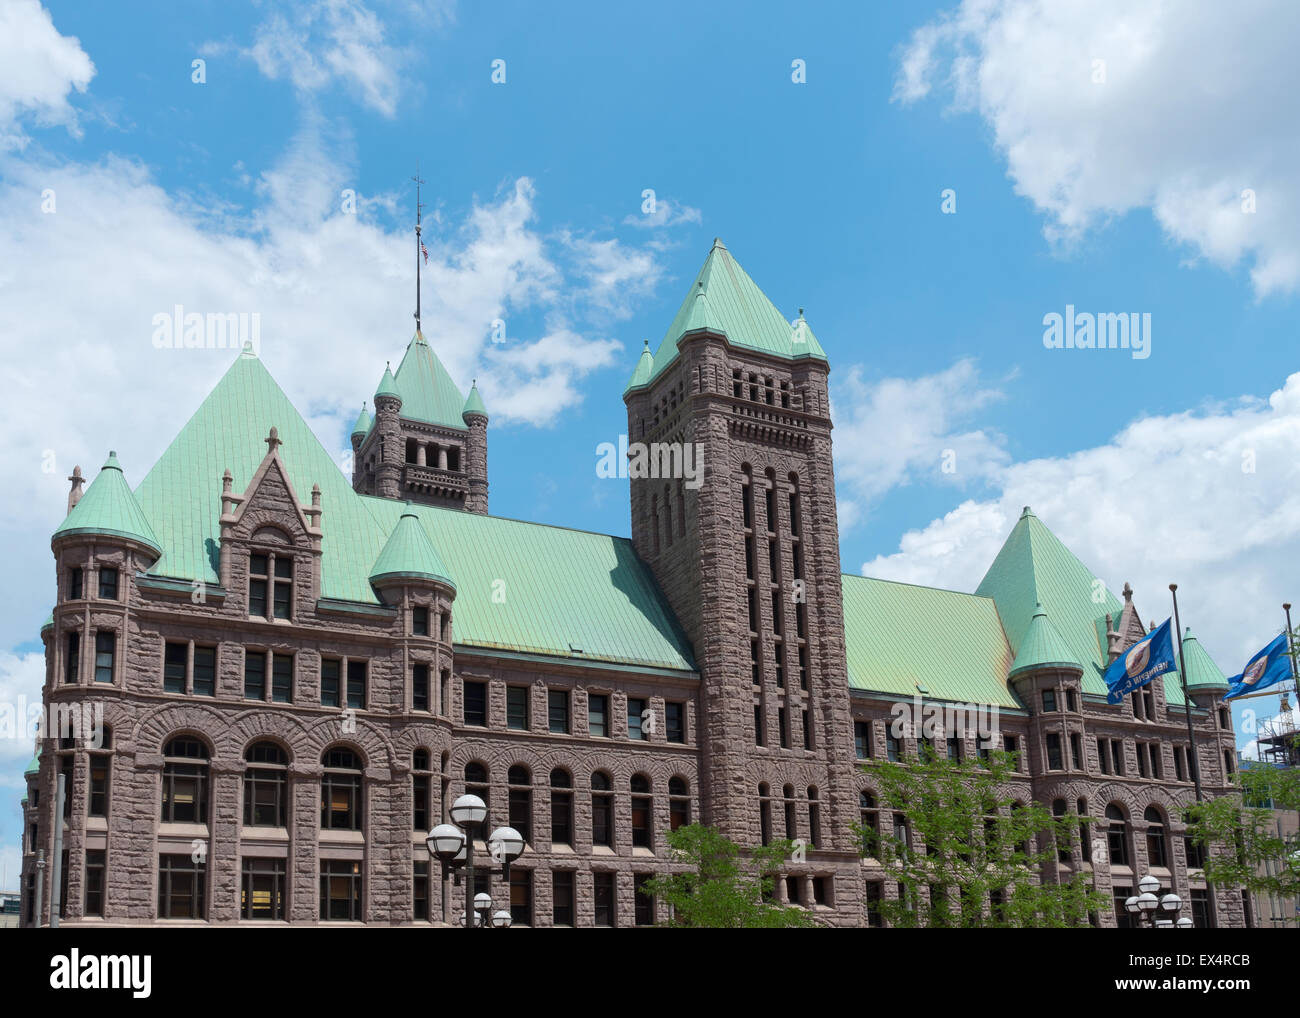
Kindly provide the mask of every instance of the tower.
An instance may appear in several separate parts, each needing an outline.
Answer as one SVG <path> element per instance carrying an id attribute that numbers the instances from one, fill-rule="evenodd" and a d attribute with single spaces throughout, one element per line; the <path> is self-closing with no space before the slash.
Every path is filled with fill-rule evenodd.
<path id="1" fill-rule="evenodd" d="M 646 345 L 624 397 L 628 412 L 632 531 L 637 553 L 649 564 L 693 644 L 702 682 L 700 730 L 703 817 L 737 843 L 752 845 L 788 836 L 810 842 L 806 864 L 791 867 L 789 880 L 808 882 L 834 877 L 837 898 L 856 901 L 857 857 L 850 829 L 855 802 L 827 381 L 828 361 L 802 314 L 791 324 L 772 304 L 717 239 L 655 354 Z"/>

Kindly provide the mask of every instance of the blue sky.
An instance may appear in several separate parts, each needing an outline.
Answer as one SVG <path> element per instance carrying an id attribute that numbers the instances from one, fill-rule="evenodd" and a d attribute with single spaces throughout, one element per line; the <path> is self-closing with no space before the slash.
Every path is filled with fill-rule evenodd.
<path id="1" fill-rule="evenodd" d="M 92 477 L 111 445 L 136 484 L 231 359 L 228 351 L 155 351 L 150 316 L 172 308 L 259 312 L 265 362 L 329 447 L 346 448 L 351 422 L 413 330 L 412 174 L 418 159 L 426 184 L 425 332 L 464 389 L 477 377 L 490 413 L 493 512 L 619 534 L 629 531 L 625 482 L 596 479 L 596 446 L 626 430 L 621 393 L 644 338 L 656 345 L 716 235 L 790 319 L 801 306 L 831 359 L 844 570 L 971 590 L 1026 503 L 1116 591 L 1129 580 L 1144 616 L 1165 618 L 1168 582 L 1179 581 L 1184 619 L 1229 674 L 1278 631 L 1281 601 L 1298 596 L 1284 565 L 1300 552 L 1300 381 L 1293 351 L 1300 266 L 1300 191 L 1290 110 L 1300 18 L 1281 2 L 1239 21 L 1208 3 L 1176 22 L 1156 4 L 679 4 L 432 4 L 401 0 L 103 5 L 15 0 L 2 6 L 18 48 L 0 54 L 0 330 L 14 387 L 1 534 L 12 568 L 0 587 L 3 692 L 40 696 L 39 626 L 54 593 L 47 538 L 61 516 L 72 463 Z M 1152 354 L 1043 348 L 1044 315 L 1078 311 L 1150 313 Z M 505 344 L 487 339 L 493 317 L 508 323 Z M 659 214 L 641 213 L 643 189 L 655 189 Z M 339 208 L 345 188 L 359 196 L 356 216 Z M 0 833 L 14 843 L 14 812 L 6 808 Z M 956 191 L 956 214 L 940 210 L 947 188 Z M 495 59 L 505 60 L 505 83 L 490 80 Z M 58 210 L 40 211 L 48 187 Z"/>

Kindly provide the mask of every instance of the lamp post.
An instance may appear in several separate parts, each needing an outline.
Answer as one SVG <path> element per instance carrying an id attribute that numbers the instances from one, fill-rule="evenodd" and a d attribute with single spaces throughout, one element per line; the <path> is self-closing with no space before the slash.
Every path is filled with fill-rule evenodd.
<path id="1" fill-rule="evenodd" d="M 1128 898 L 1125 903 L 1125 908 L 1135 919 L 1139 927 L 1152 928 L 1174 928 L 1185 929 L 1192 928 L 1192 919 L 1178 916 L 1182 906 L 1182 899 L 1171 891 L 1161 896 L 1156 893 L 1160 890 L 1160 881 L 1148 873 L 1139 880 L 1138 890 L 1142 893 Z"/>
<path id="2" fill-rule="evenodd" d="M 465 923 L 467 927 L 509 928 L 512 918 L 508 908 L 492 912 L 492 898 L 486 893 L 475 893 L 474 833 L 481 826 L 486 827 L 487 807 L 482 799 L 472 794 L 465 794 L 456 799 L 449 812 L 453 823 L 436 825 L 425 839 L 429 854 L 440 861 L 444 880 L 453 872 L 459 885 L 463 868 L 466 888 Z M 486 838 L 490 857 L 501 866 L 500 875 L 508 884 L 510 864 L 524 852 L 525 842 L 517 830 L 507 826 L 497 828 Z"/>

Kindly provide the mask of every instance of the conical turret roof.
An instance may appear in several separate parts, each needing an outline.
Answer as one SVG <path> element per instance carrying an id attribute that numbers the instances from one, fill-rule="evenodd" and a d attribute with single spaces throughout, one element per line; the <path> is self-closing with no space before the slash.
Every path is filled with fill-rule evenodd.
<path id="1" fill-rule="evenodd" d="M 408 506 L 398 521 L 371 570 L 369 578 L 372 584 L 403 580 L 437 582 L 455 588 L 448 571 L 415 514 Z"/>
<path id="2" fill-rule="evenodd" d="M 1073 652 L 1059 632 L 1049 619 L 1041 603 L 1038 603 L 1009 673 L 1009 677 L 1013 678 L 1022 673 L 1043 668 L 1066 668 L 1083 672 L 1082 666 L 1075 658 Z"/>
<path id="3" fill-rule="evenodd" d="M 127 482 L 115 452 L 110 452 L 107 460 L 80 500 L 52 535 L 53 539 L 78 535 L 96 535 L 128 539 L 146 546 L 161 555 L 161 547 L 148 519 Z"/>

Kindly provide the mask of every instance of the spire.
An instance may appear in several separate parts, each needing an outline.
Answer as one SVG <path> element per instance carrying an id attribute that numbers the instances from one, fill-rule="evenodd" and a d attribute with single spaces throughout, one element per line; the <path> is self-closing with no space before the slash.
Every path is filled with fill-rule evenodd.
<path id="1" fill-rule="evenodd" d="M 357 418 L 351 433 L 353 436 L 364 435 L 368 433 L 372 425 L 372 420 L 364 402 L 360 413 Z"/>
<path id="2" fill-rule="evenodd" d="M 395 380 L 391 370 L 391 364 L 386 362 L 386 368 L 375 394 L 376 400 L 380 397 L 392 397 L 400 399 L 400 395 L 397 389 Z"/>
<path id="3" fill-rule="evenodd" d="M 421 334 L 421 287 L 420 262 L 422 254 L 427 264 L 427 253 L 421 241 L 422 223 L 422 204 L 420 200 L 420 188 L 423 182 L 419 174 L 418 159 L 416 175 L 412 179 L 417 185 L 416 205 L 417 211 L 417 221 L 415 227 L 416 251 L 416 302 L 414 315 L 417 335 Z"/>
<path id="4" fill-rule="evenodd" d="M 473 382 L 462 413 L 462 417 L 466 419 L 472 415 L 480 415 L 486 418 L 488 415 L 482 399 L 477 387 L 475 378 Z"/>
<path id="5" fill-rule="evenodd" d="M 625 389 L 625 393 L 631 390 L 644 385 L 649 381 L 653 373 L 654 359 L 649 346 L 649 340 L 644 340 L 644 346 L 635 368 L 634 373 Z"/>

